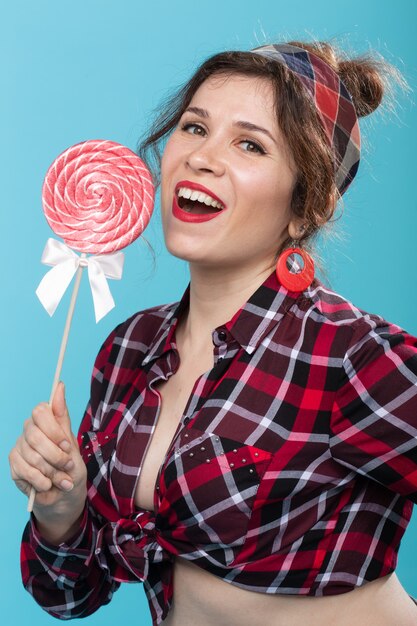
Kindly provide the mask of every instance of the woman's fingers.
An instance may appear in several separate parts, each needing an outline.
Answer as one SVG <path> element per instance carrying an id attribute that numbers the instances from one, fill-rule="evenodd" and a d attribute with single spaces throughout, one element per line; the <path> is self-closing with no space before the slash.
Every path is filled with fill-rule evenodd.
<path id="1" fill-rule="evenodd" d="M 41 403 L 32 410 L 32 416 L 31 421 L 53 442 L 65 452 L 69 452 L 72 448 L 71 441 L 71 431 L 67 433 L 57 419 L 53 412 L 51 407 L 46 403 Z"/>
<path id="2" fill-rule="evenodd" d="M 38 417 L 42 412 L 45 419 L 43 424 L 41 419 L 39 427 L 35 422 L 35 419 L 26 421 L 24 427 L 24 433 L 23 437 L 19 439 L 17 444 L 22 455 L 26 458 L 26 453 L 30 453 L 32 458 L 31 449 L 47 463 L 58 469 L 71 469 L 66 465 L 72 460 L 70 454 L 62 449 L 62 434 L 54 432 L 49 426 L 46 418 L 49 417 L 50 410 L 46 410 L 38 411 L 39 407 L 35 408 L 33 413 Z M 29 463 L 31 459 L 27 458 Z"/>
<path id="3" fill-rule="evenodd" d="M 59 383 L 51 406 L 45 403 L 40 404 L 32 411 L 32 418 L 25 423 L 25 437 L 30 446 L 34 449 L 50 464 L 56 468 L 72 472 L 71 461 L 73 461 L 77 476 L 82 470 L 81 465 L 83 465 L 76 437 L 72 433 L 70 421 L 64 395 L 64 383 Z"/>
<path id="4" fill-rule="evenodd" d="M 73 489 L 73 482 L 71 477 L 68 473 L 58 470 L 46 464 L 42 459 L 39 462 L 39 455 L 34 451 L 25 450 L 25 457 L 23 457 L 16 446 L 10 454 L 9 461 L 10 459 L 11 474 L 18 487 L 25 493 L 29 492 L 32 485 L 38 493 L 48 491 L 54 486 L 61 491 L 67 492 Z M 30 459 L 36 464 L 31 464 Z"/>
<path id="5" fill-rule="evenodd" d="M 61 467 L 64 472 L 70 472 L 74 467 L 74 462 L 70 457 L 59 465 L 56 463 L 50 464 L 46 458 L 37 451 L 31 447 L 25 439 L 21 439 L 19 443 L 18 450 L 27 463 L 32 466 L 37 468 L 43 475 L 48 477 L 54 482 L 54 476 Z"/>
<path id="6" fill-rule="evenodd" d="M 25 494 L 27 484 L 34 487 L 39 492 L 47 491 L 52 487 L 52 483 L 51 479 L 44 475 L 42 473 L 39 469 L 29 464 L 20 454 L 15 447 L 10 454 L 9 458 L 12 478 L 16 482 L 17 486 L 23 485 Z"/>
<path id="7" fill-rule="evenodd" d="M 34 408 L 31 417 L 25 422 L 23 432 L 9 456 L 12 477 L 17 487 L 25 494 L 29 494 L 32 487 L 37 491 L 34 510 L 38 519 L 49 521 L 51 517 L 56 518 L 57 512 L 64 519 L 70 519 L 74 512 L 78 515 L 85 503 L 86 495 L 86 466 L 80 454 L 77 440 L 72 431 L 64 396 L 64 385 L 60 383 L 55 394 L 52 405 L 43 402 Z"/>

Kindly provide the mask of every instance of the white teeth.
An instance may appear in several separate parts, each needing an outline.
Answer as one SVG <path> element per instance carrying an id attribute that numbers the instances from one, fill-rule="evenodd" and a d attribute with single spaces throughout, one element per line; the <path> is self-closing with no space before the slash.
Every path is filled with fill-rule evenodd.
<path id="1" fill-rule="evenodd" d="M 178 193 L 179 198 L 181 196 L 189 200 L 192 194 L 192 190 L 191 190 L 187 188 L 180 188 L 180 189 Z"/>
<path id="2" fill-rule="evenodd" d="M 214 208 L 223 209 L 223 205 L 204 192 L 192 190 L 186 187 L 182 187 L 178 189 L 178 197 L 182 197 L 186 199 L 196 200 Z"/>

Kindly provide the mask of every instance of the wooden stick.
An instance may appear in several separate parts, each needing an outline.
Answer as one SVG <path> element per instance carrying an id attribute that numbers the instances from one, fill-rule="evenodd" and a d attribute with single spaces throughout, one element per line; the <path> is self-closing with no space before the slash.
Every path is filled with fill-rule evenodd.
<path id="1" fill-rule="evenodd" d="M 69 335 L 72 320 L 82 275 L 83 266 L 81 263 L 77 270 L 72 294 L 68 312 L 61 344 L 56 368 L 53 382 L 49 402 L 49 406 L 51 406 L 56 389 L 59 382 Z M 32 485 L 30 492 L 28 501 L 27 510 L 29 513 L 33 511 L 33 506 L 36 494 L 36 489 Z M 80 259 L 86 259 L 86 254 L 82 252 Z"/>

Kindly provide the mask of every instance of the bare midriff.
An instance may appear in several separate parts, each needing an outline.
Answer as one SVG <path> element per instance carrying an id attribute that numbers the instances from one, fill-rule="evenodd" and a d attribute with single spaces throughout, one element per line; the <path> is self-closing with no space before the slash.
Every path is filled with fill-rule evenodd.
<path id="1" fill-rule="evenodd" d="M 194 564 L 181 558 L 177 557 L 174 564 L 174 590 L 172 607 L 166 619 L 162 622 L 164 626 L 370 626 L 417 626 L 417 607 L 404 590 L 395 574 L 371 582 L 348 593 L 323 597 L 310 597 L 257 593 L 233 585 L 203 570 Z"/>
<path id="2" fill-rule="evenodd" d="M 250 591 L 225 581 L 181 557 L 175 557 L 173 581 L 174 586 L 173 603 L 170 612 L 163 622 L 163 626 L 417 626 L 417 607 L 404 590 L 395 574 L 370 582 L 350 592 L 333 596 L 315 597 L 284 595 L 277 593 L 269 594 Z M 175 375 L 157 386 L 161 401 L 157 424 L 143 462 L 136 487 L 135 502 L 138 507 L 153 511 L 156 476 L 177 428 L 178 420 L 173 420 L 172 415 L 181 415 L 191 391 L 196 372 L 200 366 L 202 372 L 209 368 L 210 363 L 208 357 L 206 363 L 186 361 Z"/>

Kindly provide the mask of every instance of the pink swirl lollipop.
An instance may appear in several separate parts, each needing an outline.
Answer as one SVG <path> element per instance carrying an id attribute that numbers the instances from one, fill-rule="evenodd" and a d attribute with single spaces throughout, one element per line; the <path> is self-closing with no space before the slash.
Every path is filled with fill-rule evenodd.
<path id="1" fill-rule="evenodd" d="M 150 172 L 142 160 L 133 152 L 120 144 L 106 140 L 90 140 L 72 146 L 57 157 L 48 170 L 43 184 L 42 195 L 44 213 L 51 228 L 71 248 L 85 253 L 100 254 L 108 254 L 127 246 L 137 238 L 146 227 L 152 214 L 154 199 L 154 188 Z"/>

